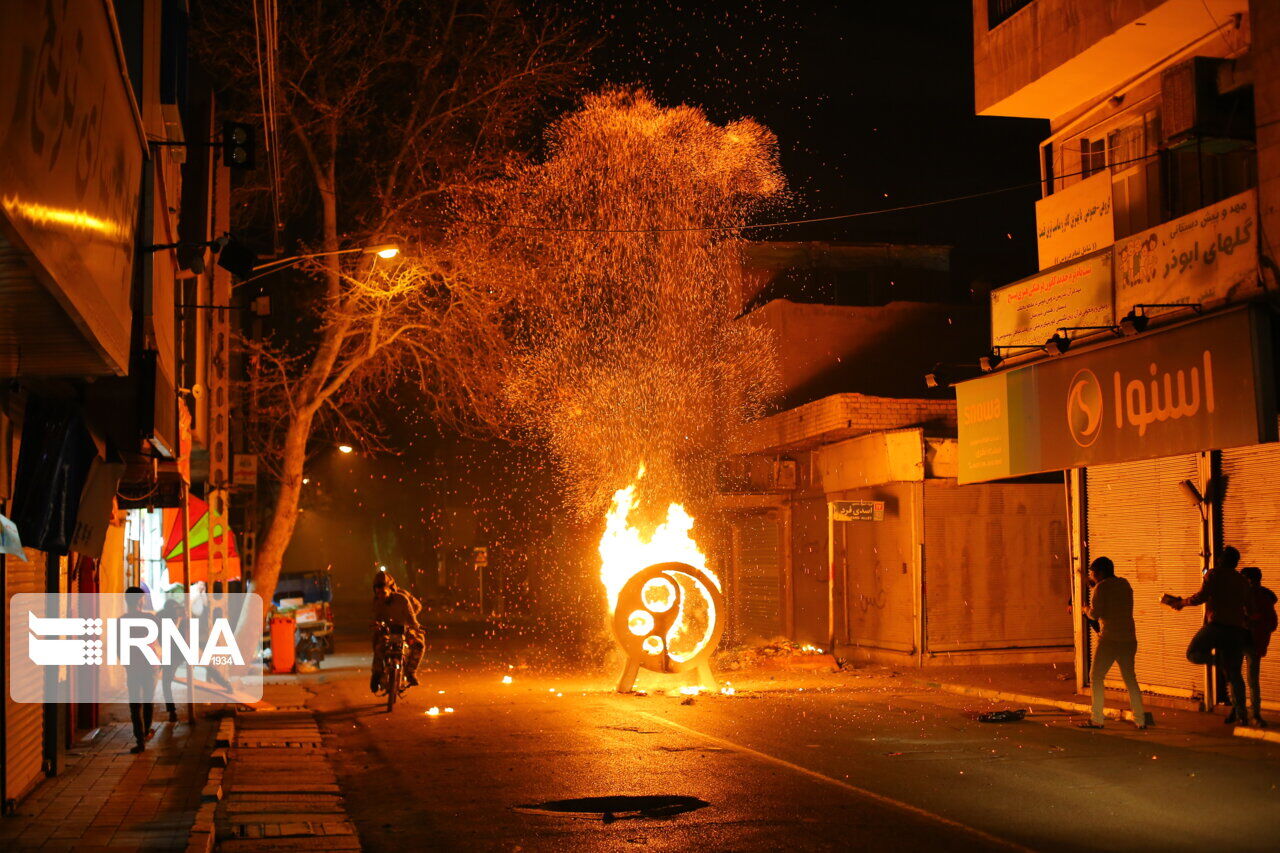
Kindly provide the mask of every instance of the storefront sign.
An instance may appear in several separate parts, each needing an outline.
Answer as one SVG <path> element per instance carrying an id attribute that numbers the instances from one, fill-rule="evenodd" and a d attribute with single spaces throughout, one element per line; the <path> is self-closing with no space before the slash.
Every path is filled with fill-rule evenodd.
<path id="1" fill-rule="evenodd" d="M 1158 457 L 1276 440 L 1276 415 L 1270 366 L 1270 334 L 1265 316 L 1250 309 L 1239 309 L 1173 328 L 958 384 L 959 482 L 969 483 L 1092 465 Z"/>
<path id="2" fill-rule="evenodd" d="M 1099 174 L 1081 181 L 1036 202 L 1037 242 L 1040 268 L 1043 270 L 1080 257 L 1111 245 L 1114 241 L 1114 233 L 1111 174 L 1107 169 Z"/>
<path id="3" fill-rule="evenodd" d="M 884 521 L 884 501 L 861 501 L 837 501 L 830 504 L 832 521 Z"/>
<path id="4" fill-rule="evenodd" d="M 1136 304 L 1189 303 L 1207 305 L 1224 301 L 1241 301 L 1258 293 L 1258 265 L 1256 206 L 1256 192 L 1251 190 L 1117 242 L 1115 249 L 1117 316 L 1123 316 Z"/>
<path id="5" fill-rule="evenodd" d="M 5 24 L 0 30 L 0 167 L 0 216 L 8 236 L 31 255 L 55 288 L 55 296 L 67 308 L 114 373 L 125 374 L 129 361 L 132 260 L 145 145 L 127 85 L 105 2 L 76 3 L 74 14 L 63 4 L 26 1 L 6 5 Z"/>
<path id="6" fill-rule="evenodd" d="M 1099 326 L 1113 324 L 1113 285 L 1111 252 L 1109 248 L 1082 259 L 1062 265 L 991 291 L 991 324 L 993 345 L 1043 344 L 1062 326 Z"/>

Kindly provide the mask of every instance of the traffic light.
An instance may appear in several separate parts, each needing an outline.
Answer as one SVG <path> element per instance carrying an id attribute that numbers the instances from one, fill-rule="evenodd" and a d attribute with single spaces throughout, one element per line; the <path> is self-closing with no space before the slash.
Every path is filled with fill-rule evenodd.
<path id="1" fill-rule="evenodd" d="M 223 152 L 223 166 L 234 169 L 253 169 L 255 165 L 255 129 L 252 125 L 239 122 L 226 121 L 222 123 L 221 145 Z"/>

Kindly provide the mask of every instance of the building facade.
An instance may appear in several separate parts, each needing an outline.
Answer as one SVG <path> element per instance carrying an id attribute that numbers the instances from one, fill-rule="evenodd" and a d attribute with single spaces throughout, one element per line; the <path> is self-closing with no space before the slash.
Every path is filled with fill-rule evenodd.
<path id="1" fill-rule="evenodd" d="M 982 312 L 950 270 L 950 249 L 944 246 L 763 243 L 749 247 L 745 320 L 769 328 L 779 348 L 782 412 L 755 423 L 722 471 L 720 504 L 727 522 L 723 551 L 732 638 L 747 644 L 782 637 L 850 657 L 924 664 L 1069 660 L 1071 646 L 1064 498 L 1061 476 L 1041 482 L 956 487 L 956 409 L 948 388 L 927 388 L 921 377 L 937 361 L 954 361 L 980 347 L 987 333 Z"/>
<path id="2" fill-rule="evenodd" d="M 1088 561 L 1105 554 L 1134 586 L 1139 645 L 1137 671 L 1144 690 L 1212 707 L 1222 694 L 1213 671 L 1187 663 L 1185 648 L 1204 618 L 1198 609 L 1177 613 L 1159 603 L 1161 594 L 1189 595 L 1224 545 L 1235 545 L 1273 588 L 1280 570 L 1280 446 L 1277 442 L 1274 243 L 1280 213 L 1280 6 L 1244 0 L 977 0 L 974 4 L 975 89 L 978 114 L 1048 118 L 1052 134 L 1041 144 L 1042 196 L 1036 207 L 1040 273 L 992 292 L 992 374 L 959 384 L 959 482 L 987 482 L 1045 471 L 1067 471 L 1077 683 L 1086 686 L 1092 635 L 1083 619 Z M 1261 690 L 1267 703 L 1280 702 L 1280 666 L 1264 658 Z"/>
<path id="3" fill-rule="evenodd" d="M 227 400 L 227 312 L 196 309 L 230 302 L 230 280 L 203 245 L 225 230 L 229 214 L 229 177 L 214 146 L 212 88 L 194 78 L 188 55 L 188 9 L 183 0 L 90 0 L 68 5 L 22 0 L 8 8 L 0 40 L 0 378 L 0 514 L 8 524 L 0 561 L 0 631 L 9 650 L 8 601 L 15 593 L 121 593 L 128 585 L 145 584 L 157 595 L 167 585 L 188 583 L 189 560 L 163 553 L 162 509 L 180 507 L 193 484 L 226 516 L 217 486 L 229 483 Z M 46 776 L 58 773 L 62 752 L 98 723 L 98 706 L 14 703 L 7 688 L 0 709 L 0 800 L 9 811 Z M 192 477 L 193 454 L 209 461 Z M 229 537 L 215 538 L 213 553 L 230 546 Z"/>

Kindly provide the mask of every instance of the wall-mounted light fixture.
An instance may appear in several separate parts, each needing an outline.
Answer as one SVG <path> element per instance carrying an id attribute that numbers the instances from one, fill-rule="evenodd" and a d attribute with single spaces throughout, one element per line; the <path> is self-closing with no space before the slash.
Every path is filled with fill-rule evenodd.
<path id="1" fill-rule="evenodd" d="M 999 354 L 1004 351 L 1015 350 L 1027 352 L 1041 349 L 1041 345 L 993 345 L 991 349 L 991 353 L 980 358 L 978 362 L 979 368 L 984 372 L 990 372 L 996 369 L 1005 359 Z"/>
<path id="2" fill-rule="evenodd" d="M 926 387 L 935 388 L 953 384 L 960 379 L 956 371 L 971 373 L 979 369 L 979 365 L 968 363 L 936 363 L 932 369 L 924 376 Z"/>
<path id="3" fill-rule="evenodd" d="M 1120 320 L 1119 327 L 1124 336 L 1133 336 L 1146 331 L 1150 323 L 1150 316 L 1146 313 L 1147 309 L 1160 308 L 1169 309 L 1168 313 L 1180 310 L 1190 310 L 1197 314 L 1202 313 L 1202 306 L 1197 303 L 1141 303 L 1136 305 Z"/>

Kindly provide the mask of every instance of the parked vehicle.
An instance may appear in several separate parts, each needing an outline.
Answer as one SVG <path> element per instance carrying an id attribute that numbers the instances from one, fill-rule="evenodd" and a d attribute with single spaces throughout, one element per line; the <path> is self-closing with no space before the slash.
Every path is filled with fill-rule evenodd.
<path id="1" fill-rule="evenodd" d="M 281 610 L 292 610 L 297 624 L 296 637 L 296 657 L 299 662 L 307 661 L 317 664 L 328 654 L 334 652 L 334 623 L 330 566 L 321 571 L 281 573 L 273 598 L 274 605 Z"/>

